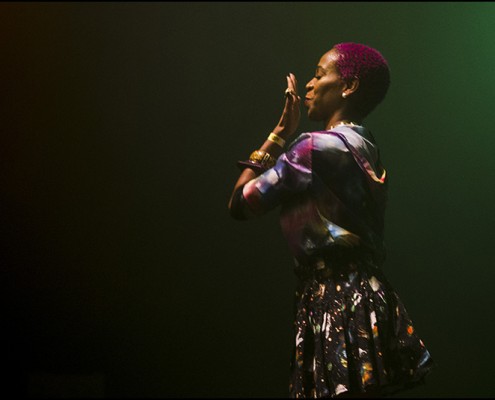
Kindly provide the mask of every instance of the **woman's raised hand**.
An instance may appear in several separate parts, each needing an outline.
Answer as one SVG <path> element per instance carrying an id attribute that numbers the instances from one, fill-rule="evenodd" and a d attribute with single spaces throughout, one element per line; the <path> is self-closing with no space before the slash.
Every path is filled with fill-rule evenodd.
<path id="1" fill-rule="evenodd" d="M 287 77 L 287 88 L 285 92 L 286 100 L 284 109 L 280 120 L 274 130 L 272 132 L 284 138 L 288 138 L 296 132 L 300 119 L 300 98 L 297 93 L 297 81 L 294 74 L 290 73 Z"/>

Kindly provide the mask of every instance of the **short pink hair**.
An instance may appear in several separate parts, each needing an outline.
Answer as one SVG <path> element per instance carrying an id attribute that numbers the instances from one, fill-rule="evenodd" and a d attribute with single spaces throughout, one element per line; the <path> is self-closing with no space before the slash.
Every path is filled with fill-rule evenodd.
<path id="1" fill-rule="evenodd" d="M 359 87 L 354 97 L 356 101 L 355 105 L 365 118 L 384 98 L 388 90 L 390 83 L 390 72 L 387 60 L 383 57 L 381 53 L 375 49 L 359 43 L 346 42 L 335 45 L 334 48 L 338 54 L 336 64 L 342 79 L 348 81 L 356 78 L 359 79 Z"/>

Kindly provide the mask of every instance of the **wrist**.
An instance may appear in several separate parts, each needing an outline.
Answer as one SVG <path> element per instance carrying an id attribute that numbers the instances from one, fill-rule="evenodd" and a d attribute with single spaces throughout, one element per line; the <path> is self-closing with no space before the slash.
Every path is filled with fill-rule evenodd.
<path id="1" fill-rule="evenodd" d="M 274 134 L 285 140 L 286 140 L 293 135 L 294 132 L 290 132 L 285 129 L 280 127 L 276 127 L 272 132 Z"/>
<path id="2" fill-rule="evenodd" d="M 268 135 L 267 140 L 274 143 L 280 147 L 280 148 L 284 148 L 286 141 L 284 138 L 279 135 L 278 135 L 273 132 L 272 132 Z"/>
<path id="3" fill-rule="evenodd" d="M 244 161 L 239 161 L 238 165 L 240 169 L 250 168 L 254 170 L 258 174 L 262 173 L 268 169 L 273 167 L 276 162 L 276 158 L 271 155 L 270 153 L 262 149 L 252 151 L 248 160 Z"/>

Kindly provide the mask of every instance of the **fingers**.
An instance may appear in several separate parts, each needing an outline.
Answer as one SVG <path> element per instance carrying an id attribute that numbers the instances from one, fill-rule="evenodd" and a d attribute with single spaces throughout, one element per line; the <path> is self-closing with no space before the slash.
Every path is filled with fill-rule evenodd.
<path id="1" fill-rule="evenodd" d="M 289 136 L 293 134 L 297 128 L 299 123 L 300 113 L 299 106 L 300 108 L 300 98 L 297 93 L 297 80 L 294 74 L 290 73 L 290 74 L 286 76 L 287 83 L 287 87 L 285 91 L 285 95 L 286 99 L 284 109 L 281 117 L 279 122 L 277 126 L 285 135 Z"/>
<path id="2" fill-rule="evenodd" d="M 287 79 L 286 100 L 283 114 L 284 119 L 293 120 L 297 121 L 299 117 L 299 110 L 300 98 L 297 94 L 297 81 L 295 75 L 290 73 L 286 78 Z"/>
<path id="3" fill-rule="evenodd" d="M 297 81 L 294 74 L 290 73 L 289 72 L 288 78 L 291 88 L 291 90 L 292 88 L 297 95 Z"/>
<path id="4" fill-rule="evenodd" d="M 297 95 L 296 89 L 297 91 L 297 89 L 294 84 L 292 76 L 291 75 L 293 74 L 290 74 L 286 76 L 287 84 L 286 95 Z"/>
<path id="5" fill-rule="evenodd" d="M 287 82 L 287 88 L 285 92 L 286 97 L 291 100 L 300 100 L 300 98 L 297 94 L 297 80 L 294 74 L 290 73 L 288 74 L 290 75 L 286 76 Z"/>

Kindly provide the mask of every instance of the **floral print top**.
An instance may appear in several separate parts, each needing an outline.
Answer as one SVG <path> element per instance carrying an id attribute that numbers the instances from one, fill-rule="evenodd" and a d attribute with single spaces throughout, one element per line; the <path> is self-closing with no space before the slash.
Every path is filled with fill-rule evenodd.
<path id="1" fill-rule="evenodd" d="M 245 185 L 242 194 L 250 210 L 257 216 L 281 205 L 280 219 L 283 233 L 296 260 L 300 263 L 304 263 L 320 254 L 328 254 L 334 247 L 361 248 L 372 254 L 380 265 L 385 256 L 385 248 L 383 239 L 384 217 L 387 194 L 387 179 L 386 172 L 380 162 L 379 151 L 369 130 L 362 126 L 342 126 L 334 127 L 331 131 L 320 131 L 300 134 L 290 145 L 287 151 L 278 158 L 276 165 Z"/>

